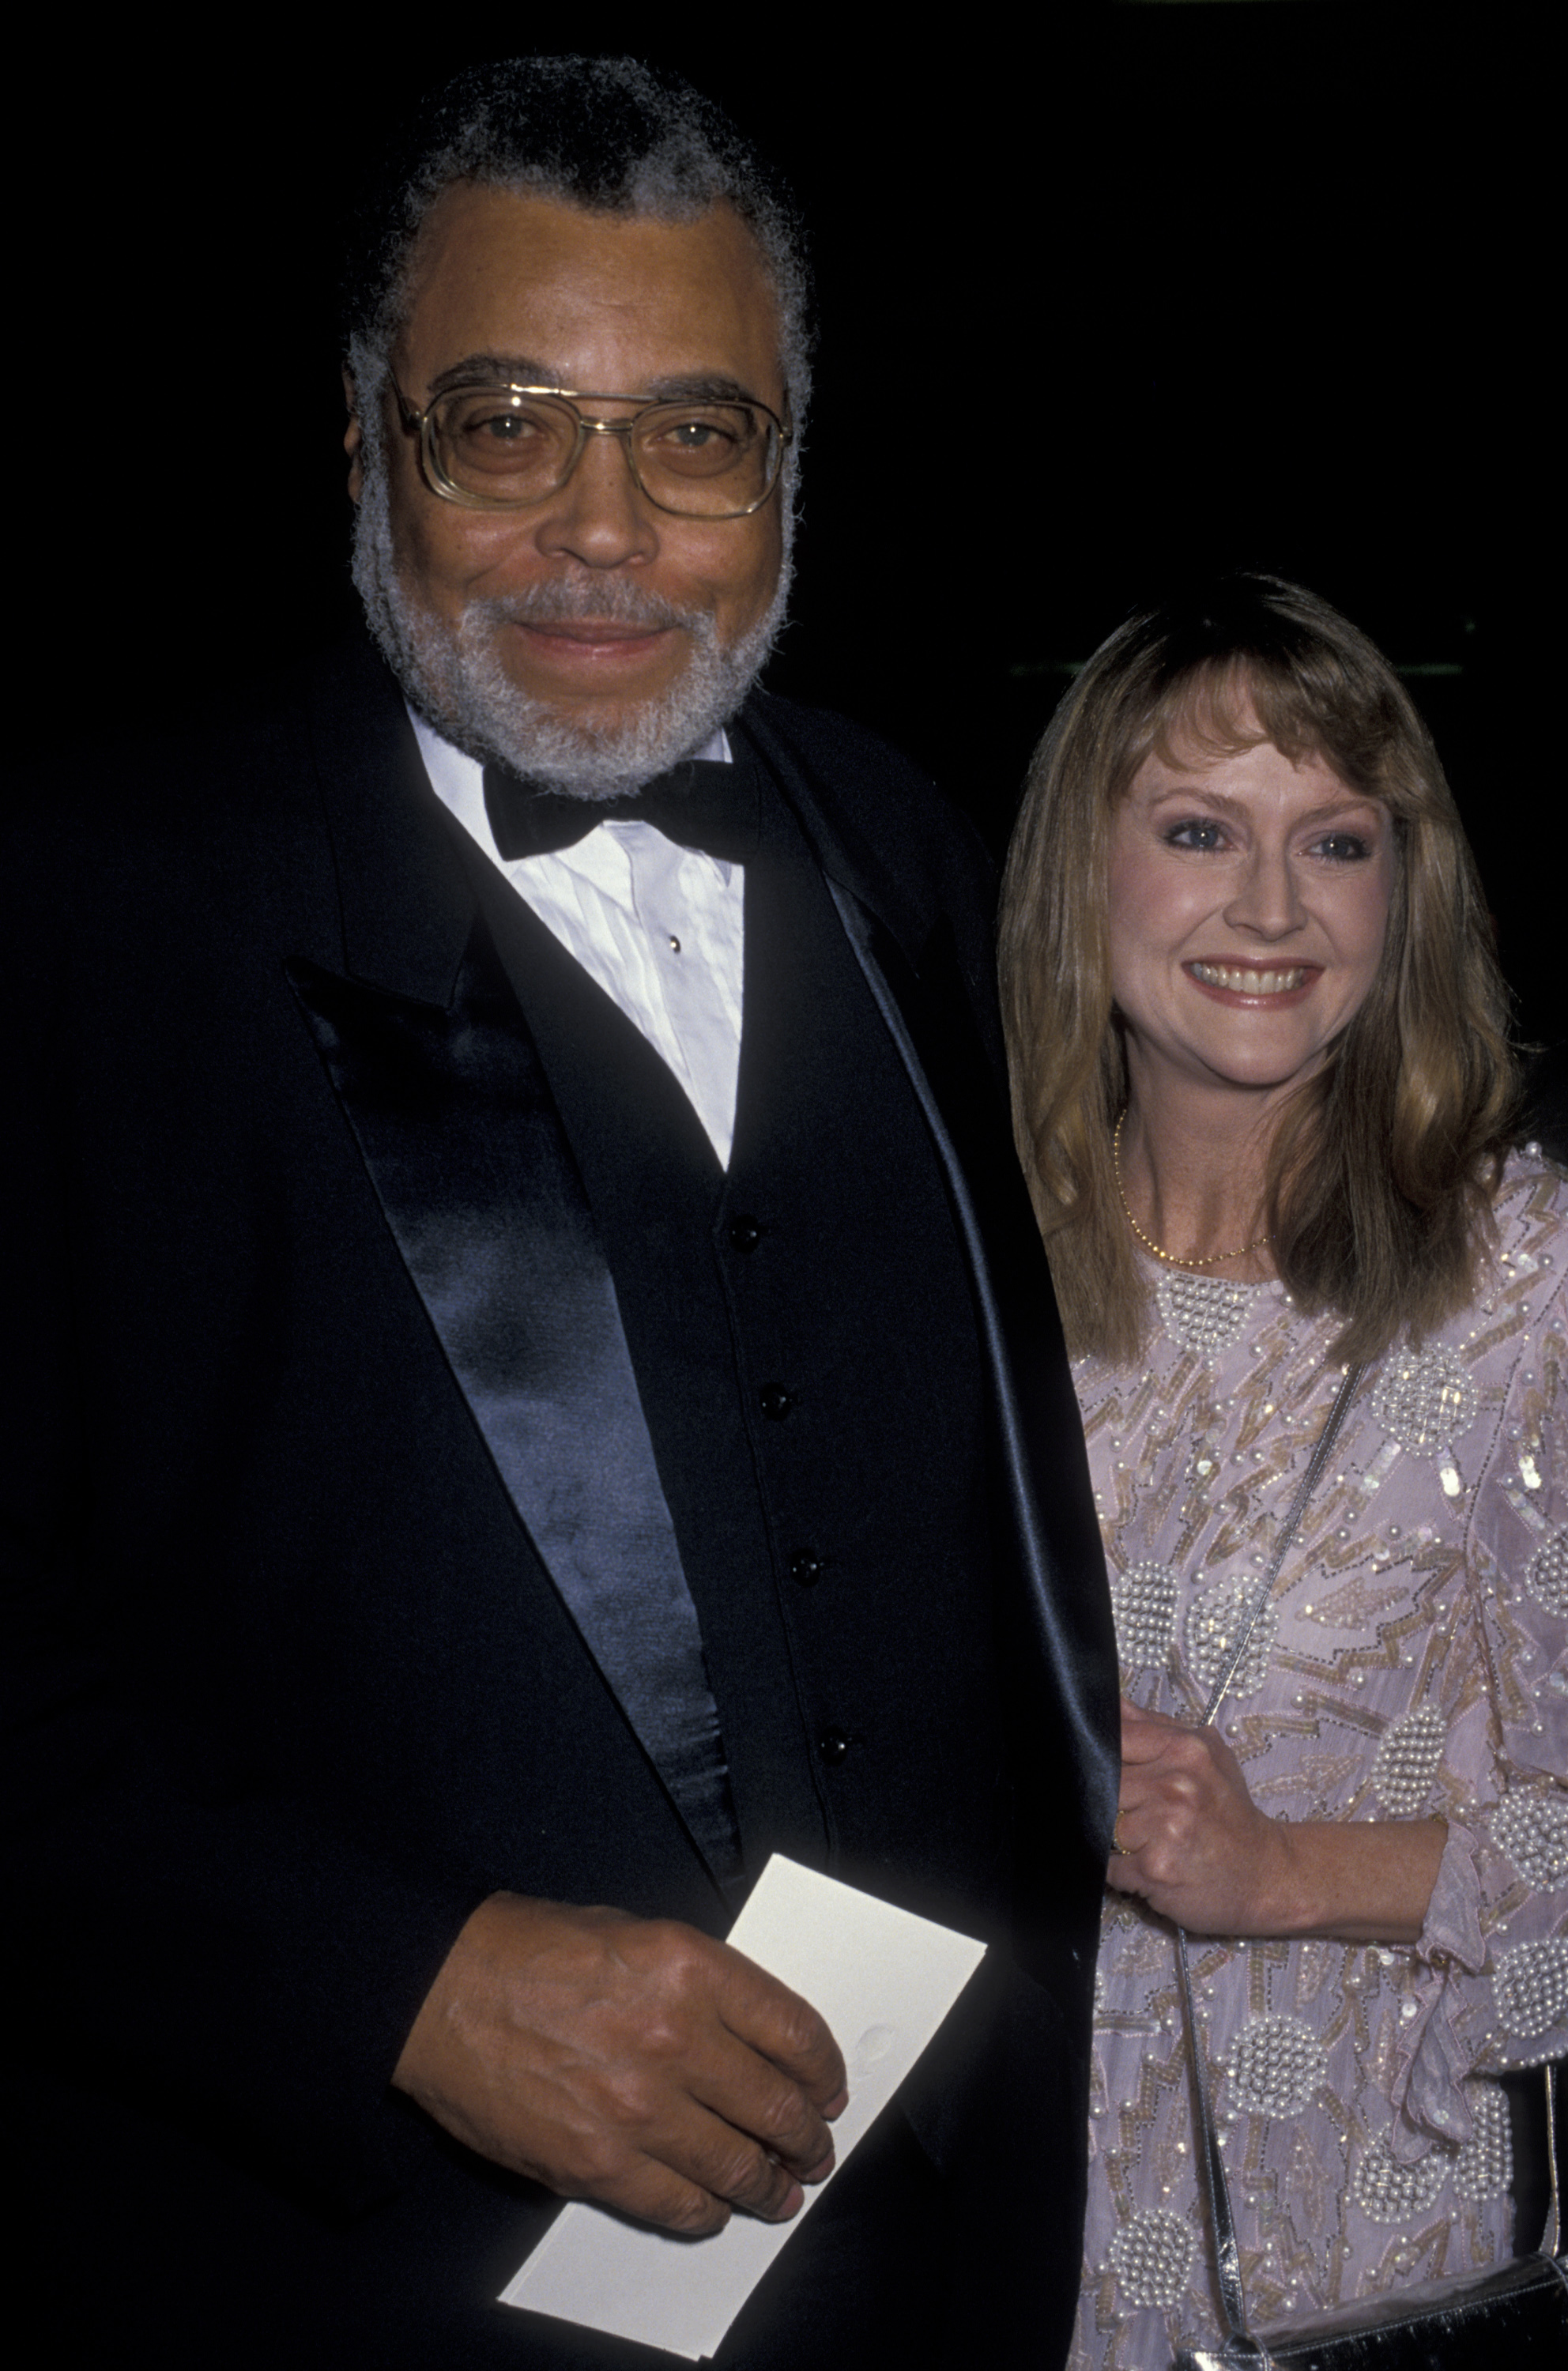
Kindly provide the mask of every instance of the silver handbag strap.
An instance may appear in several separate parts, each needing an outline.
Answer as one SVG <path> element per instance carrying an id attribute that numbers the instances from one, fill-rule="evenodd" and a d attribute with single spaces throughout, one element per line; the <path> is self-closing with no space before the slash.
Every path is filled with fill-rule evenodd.
<path id="1" fill-rule="evenodd" d="M 1251 2333 L 1247 2323 L 1239 2249 L 1226 2175 L 1214 2121 L 1205 2060 L 1193 2000 L 1185 1929 L 1176 1928 L 1177 1969 L 1188 2040 L 1197 2112 L 1200 2159 L 1210 2212 L 1218 2293 L 1228 2348 L 1238 2358 L 1269 2365 L 1273 2359 Z"/>
<path id="2" fill-rule="evenodd" d="M 1200 1725 L 1210 1726 L 1243 1660 L 1255 1625 L 1271 1597 L 1309 1499 L 1321 1476 L 1366 1367 L 1359 1363 L 1347 1367 L 1324 1426 L 1278 1534 L 1272 1560 L 1250 1607 L 1236 1643 L 1211 1694 Z"/>
<path id="3" fill-rule="evenodd" d="M 1544 2068 L 1546 2100 L 1546 2135 L 1549 2200 L 1547 2219 L 1539 2252 L 1545 2257 L 1556 2257 L 1562 2250 L 1565 2237 L 1562 2203 L 1562 2182 L 1556 2129 L 1556 2065 L 1549 2060 Z"/>
<path id="4" fill-rule="evenodd" d="M 1209 2204 L 1220 2303 L 1229 2346 L 1237 2358 L 1268 2365 L 1272 2359 L 1248 2329 L 1239 2265 L 1239 2253 L 1225 2170 L 1213 2115 L 1206 2066 L 1193 1993 L 1185 1929 L 1176 1927 L 1176 1960 L 1195 2093 L 1200 2157 Z M 1271 1598 L 1308 1504 L 1322 1475 L 1366 1367 L 1356 1363 L 1347 1370 L 1277 1538 L 1273 1556 L 1199 1724 L 1210 1726 L 1242 1661 L 1258 1619 Z"/>

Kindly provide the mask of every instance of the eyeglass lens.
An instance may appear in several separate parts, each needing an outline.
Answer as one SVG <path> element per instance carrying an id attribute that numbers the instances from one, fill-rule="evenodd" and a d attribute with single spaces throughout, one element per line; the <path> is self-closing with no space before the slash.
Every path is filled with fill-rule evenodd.
<path id="1" fill-rule="evenodd" d="M 653 501 L 673 511 L 701 516 L 744 512 L 764 499 L 778 467 L 778 434 L 767 414 L 743 403 L 668 404 L 648 407 L 624 427 L 636 480 Z M 435 460 L 443 474 L 460 490 L 494 502 L 522 503 L 541 499 L 562 485 L 571 471 L 578 447 L 578 416 L 565 401 L 506 390 L 456 389 L 437 399 L 431 415 Z"/>

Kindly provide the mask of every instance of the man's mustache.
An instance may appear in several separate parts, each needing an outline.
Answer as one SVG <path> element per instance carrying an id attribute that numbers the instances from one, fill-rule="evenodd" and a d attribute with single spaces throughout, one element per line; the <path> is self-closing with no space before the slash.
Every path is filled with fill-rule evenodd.
<path id="1" fill-rule="evenodd" d="M 698 630 L 708 618 L 705 609 L 684 609 L 619 577 L 607 575 L 602 579 L 560 579 L 541 583 L 516 594 L 476 598 L 467 605 L 468 612 L 493 622 L 540 625 L 562 624 L 588 620 L 611 622 L 655 630 Z"/>

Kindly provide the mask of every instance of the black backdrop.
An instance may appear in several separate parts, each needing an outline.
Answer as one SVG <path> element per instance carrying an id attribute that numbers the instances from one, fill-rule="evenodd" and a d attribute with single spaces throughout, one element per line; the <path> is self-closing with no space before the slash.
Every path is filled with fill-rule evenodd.
<path id="1" fill-rule="evenodd" d="M 628 50 L 683 70 L 738 115 L 796 180 L 815 227 L 823 328 L 794 619 L 768 680 L 874 724 L 928 765 L 1000 841 L 1029 750 L 1069 674 L 1134 598 L 1190 565 L 1245 561 L 1295 575 L 1334 599 L 1381 641 L 1432 719 L 1476 842 L 1528 1035 L 1558 1041 L 1562 865 L 1550 846 L 1559 737 L 1548 726 L 1544 337 L 1548 241 L 1531 186 L 1530 95 L 1547 73 L 1520 12 L 1307 5 L 1305 0 L 1168 0 L 997 11 L 772 13 L 690 0 L 685 10 L 420 11 L 351 28 L 323 12 L 231 12 L 186 39 L 44 27 L 13 53 L 10 289 L 17 330 L 6 492 L 25 628 L 15 642 L 11 732 L 43 757 L 56 734 L 162 712 L 339 628 L 351 611 L 331 300 L 333 224 L 386 113 L 459 65 L 523 47 Z M 979 427 L 979 467 L 958 468 L 949 422 L 960 410 Z"/>

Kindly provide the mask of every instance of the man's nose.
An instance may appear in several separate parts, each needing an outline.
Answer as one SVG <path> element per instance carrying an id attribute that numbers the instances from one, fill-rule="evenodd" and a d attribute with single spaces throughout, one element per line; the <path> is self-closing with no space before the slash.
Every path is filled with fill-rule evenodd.
<path id="1" fill-rule="evenodd" d="M 1302 926 L 1305 911 L 1289 853 L 1285 848 L 1258 846 L 1251 851 L 1242 879 L 1223 917 L 1230 926 L 1268 941 L 1282 939 Z"/>
<path id="2" fill-rule="evenodd" d="M 609 568 L 655 557 L 658 547 L 657 515 L 635 481 L 622 435 L 590 432 L 568 481 L 540 506 L 536 532 L 539 549 L 548 556 L 571 558 L 589 567 Z"/>

